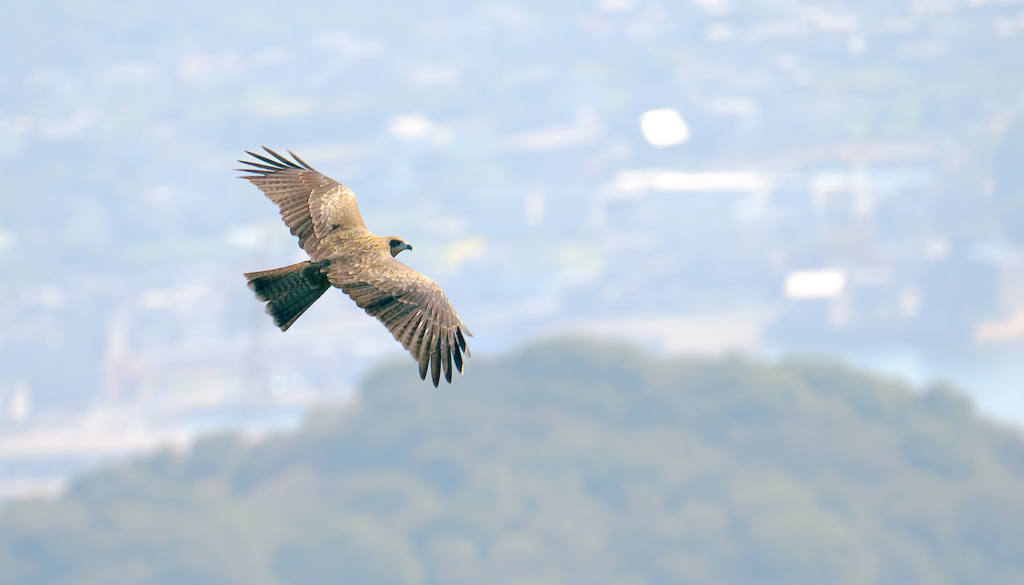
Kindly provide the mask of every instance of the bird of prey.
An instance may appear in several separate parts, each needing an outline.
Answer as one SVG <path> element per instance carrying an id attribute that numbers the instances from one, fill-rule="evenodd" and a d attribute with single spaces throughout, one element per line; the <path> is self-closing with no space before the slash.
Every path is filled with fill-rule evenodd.
<path id="1" fill-rule="evenodd" d="M 249 168 L 236 169 L 250 174 L 242 177 L 255 185 L 279 208 L 282 218 L 311 259 L 287 267 L 244 274 L 259 300 L 267 302 L 266 311 L 284 332 L 332 285 L 341 289 L 369 314 L 382 322 L 418 363 L 421 379 L 425 379 L 429 369 L 434 387 L 438 385 L 442 370 L 446 380 L 451 383 L 453 367 L 463 372 L 463 355 L 470 356 L 466 341 L 470 333 L 440 288 L 433 280 L 410 268 L 395 258 L 401 251 L 413 249 L 402 238 L 372 235 L 362 220 L 354 194 L 350 189 L 315 170 L 289 150 L 292 160 L 264 147 L 269 157 L 245 151 L 260 162 L 239 160 Z"/>

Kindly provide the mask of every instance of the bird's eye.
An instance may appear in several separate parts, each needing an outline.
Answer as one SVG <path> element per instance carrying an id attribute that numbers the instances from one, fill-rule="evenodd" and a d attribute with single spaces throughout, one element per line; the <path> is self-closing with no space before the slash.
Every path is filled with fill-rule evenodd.
<path id="1" fill-rule="evenodd" d="M 394 239 L 390 241 L 390 246 L 393 247 L 397 247 L 402 245 L 403 243 L 402 241 L 395 239 Z"/>

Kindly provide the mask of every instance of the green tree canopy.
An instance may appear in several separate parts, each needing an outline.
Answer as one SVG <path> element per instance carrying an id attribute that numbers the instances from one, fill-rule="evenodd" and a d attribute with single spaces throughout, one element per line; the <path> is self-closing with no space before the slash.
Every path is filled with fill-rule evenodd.
<path id="1" fill-rule="evenodd" d="M 654 360 L 626 347 L 558 341 L 535 345 L 502 360 L 475 359 L 467 376 L 440 391 L 424 386 L 405 365 L 380 369 L 366 381 L 359 404 L 342 411 L 318 411 L 300 431 L 252 445 L 233 436 L 208 437 L 187 454 L 164 453 L 87 475 L 63 499 L 12 504 L 0 514 L 0 583 L 29 585 L 75 584 L 271 585 L 327 583 L 390 584 L 809 584 L 1019 584 L 1024 580 L 1024 442 L 1018 433 L 979 418 L 963 395 L 942 385 L 920 390 L 845 368 L 808 361 L 772 365 L 735 358 L 716 361 Z"/>

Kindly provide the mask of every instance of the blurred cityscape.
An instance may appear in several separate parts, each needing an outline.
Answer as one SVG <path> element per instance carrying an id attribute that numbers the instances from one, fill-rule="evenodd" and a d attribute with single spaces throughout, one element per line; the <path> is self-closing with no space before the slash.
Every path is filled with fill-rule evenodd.
<path id="1" fill-rule="evenodd" d="M 258 433 L 295 426 L 309 403 L 347 400 L 367 369 L 388 358 L 410 361 L 385 330 L 337 291 L 327 294 L 286 335 L 276 330 L 245 286 L 242 272 L 278 267 L 305 258 L 270 203 L 232 170 L 247 148 L 288 149 L 355 191 L 371 231 L 402 236 L 416 247 L 401 259 L 440 282 L 476 337 L 470 341 L 476 355 L 499 352 L 540 336 L 567 333 L 627 338 L 656 352 L 777 356 L 803 352 L 853 361 L 921 382 L 942 376 L 966 387 L 990 416 L 1024 424 L 1024 78 L 1017 73 L 1024 50 L 1024 2 L 1007 0 L 800 1 L 780 0 L 435 2 L 425 5 L 308 2 L 283 12 L 275 4 L 185 1 L 176 13 L 100 0 L 83 9 L 68 0 L 5 7 L 0 82 L 0 279 L 8 295 L 0 310 L 0 498 L 58 490 L 68 474 L 107 458 L 190 441 L 199 432 L 229 428 Z"/>

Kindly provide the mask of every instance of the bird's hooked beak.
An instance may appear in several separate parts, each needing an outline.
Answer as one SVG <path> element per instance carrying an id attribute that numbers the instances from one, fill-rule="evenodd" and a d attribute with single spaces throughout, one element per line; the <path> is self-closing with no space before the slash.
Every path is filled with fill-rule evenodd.
<path id="1" fill-rule="evenodd" d="M 413 250 L 412 246 L 407 243 L 403 240 L 397 238 L 393 238 L 389 243 L 390 247 L 390 252 L 393 258 L 401 252 L 405 250 Z"/>

